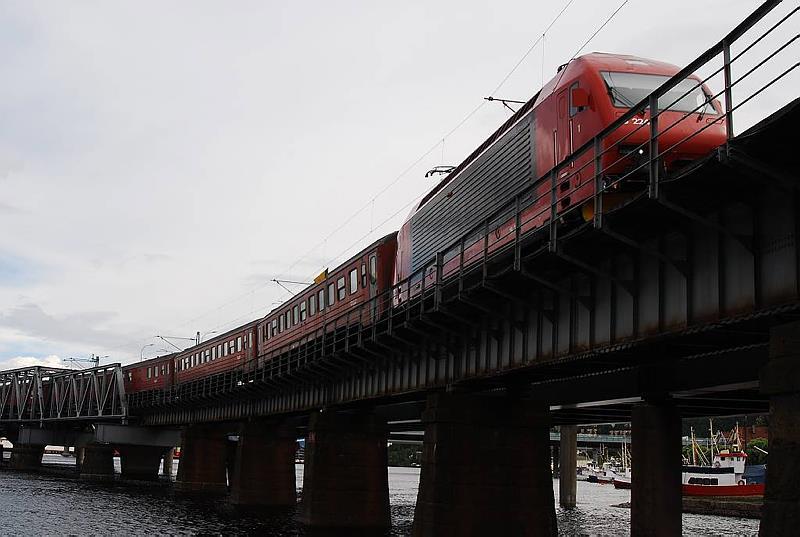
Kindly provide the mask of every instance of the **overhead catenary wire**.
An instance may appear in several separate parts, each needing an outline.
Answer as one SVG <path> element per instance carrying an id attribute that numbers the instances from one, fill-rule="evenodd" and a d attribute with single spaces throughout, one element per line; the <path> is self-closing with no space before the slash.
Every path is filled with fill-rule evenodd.
<path id="1" fill-rule="evenodd" d="M 438 147 L 441 146 L 442 156 L 442 163 L 444 159 L 444 147 L 446 140 L 475 115 L 488 101 L 484 99 L 474 108 L 458 123 L 452 128 L 435 144 L 419 157 L 391 182 L 384 187 L 372 198 L 372 202 L 392 187 L 418 164 Z M 490 96 L 498 92 L 522 64 L 538 44 L 544 40 L 545 36 L 552 28 L 575 0 L 568 0 L 543 31 L 491 92 Z M 307 256 L 353 220 L 357 214 L 353 214 L 347 221 L 332 232 L 328 234 L 324 240 L 295 261 L 284 273 L 288 272 Z M 338 258 L 352 248 L 351 246 L 333 258 Z M 369 233 L 363 237 L 369 237 Z"/>
<path id="2" fill-rule="evenodd" d="M 553 92 L 558 87 L 560 82 L 568 67 L 569 63 L 577 57 L 583 50 L 598 34 L 620 11 L 630 0 L 624 0 L 605 20 L 592 34 L 576 51 L 570 58 L 560 71 L 557 81 L 553 86 Z"/>
<path id="3" fill-rule="evenodd" d="M 377 231 L 384 225 L 410 206 L 425 193 L 402 207 L 391 216 L 376 226 L 374 222 L 374 208 L 375 200 L 384 194 L 406 176 L 412 170 L 440 146 L 444 157 L 444 145 L 447 139 L 457 131 L 485 106 L 487 100 L 483 100 L 472 109 L 453 127 L 444 134 L 436 143 L 432 145 L 407 166 L 403 170 L 339 225 L 331 231 L 318 243 L 292 262 L 285 270 L 275 274 L 286 275 L 312 253 L 325 244 L 334 236 L 352 222 L 366 210 L 370 208 L 370 220 L 369 231 L 333 258 L 329 263 L 339 259 L 362 241 Z M 493 94 L 499 91 L 513 75 L 536 47 L 541 43 L 543 48 L 547 34 L 575 1 L 568 0 L 547 26 L 491 92 Z M 249 296 L 253 298 L 256 292 L 269 285 L 274 280 L 269 280 L 225 302 L 221 305 L 194 317 L 181 326 L 187 325 L 225 308 Z M 616 15 L 630 0 L 624 0 L 616 9 L 592 34 L 579 48 L 572 58 L 578 55 L 593 39 Z M 542 82 L 544 79 L 544 50 L 542 50 Z M 262 308 L 254 308 L 253 312 L 264 310 Z"/>
<path id="4" fill-rule="evenodd" d="M 375 200 L 384 194 L 401 180 L 412 170 L 435 150 L 441 146 L 443 159 L 446 139 L 450 137 L 474 116 L 479 111 L 485 106 L 486 101 L 482 100 L 453 127 L 448 131 L 435 143 L 408 165 L 395 177 L 339 225 L 331 231 L 319 242 L 299 257 L 284 270 L 276 274 L 280 276 L 286 275 L 312 253 L 322 246 L 337 233 L 343 229 L 368 208 L 373 209 Z M 500 90 L 540 42 L 544 39 L 546 34 L 558 21 L 575 0 L 568 0 L 543 31 L 497 85 L 491 94 L 495 93 Z M 210 314 L 221 310 L 249 296 L 269 285 L 273 281 L 269 280 L 225 302 L 220 305 L 190 319 L 179 326 L 186 326 Z M 373 233 L 378 227 L 372 225 L 373 218 L 370 216 L 370 229 Z M 342 254 L 338 254 L 335 258 L 337 258 Z"/>

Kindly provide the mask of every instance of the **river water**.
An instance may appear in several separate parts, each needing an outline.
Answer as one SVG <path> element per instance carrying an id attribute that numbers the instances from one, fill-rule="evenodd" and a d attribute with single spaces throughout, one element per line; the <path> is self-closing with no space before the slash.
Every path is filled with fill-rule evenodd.
<path id="1" fill-rule="evenodd" d="M 22 473 L 0 470 L 0 535 L 235 535 L 254 534 L 279 537 L 308 536 L 303 527 L 294 520 L 295 510 L 285 510 L 257 516 L 236 513 L 219 500 L 203 500 L 174 493 L 168 485 L 99 484 L 80 481 L 67 475 Z M 578 482 L 577 509 L 567 511 L 557 508 L 559 535 L 625 535 L 629 533 L 630 510 L 611 506 L 629 501 L 631 491 L 617 490 L 608 485 Z M 392 525 L 388 537 L 410 536 L 419 479 L 419 468 L 389 468 L 389 479 Z M 683 514 L 684 535 L 698 536 L 756 535 L 759 521 L 754 520 Z M 53 455 L 45 455 L 43 463 L 67 469 L 66 465 L 74 465 L 74 459 Z M 303 466 L 297 465 L 298 491 L 302 486 Z M 558 498 L 558 481 L 554 480 L 555 497 Z"/>

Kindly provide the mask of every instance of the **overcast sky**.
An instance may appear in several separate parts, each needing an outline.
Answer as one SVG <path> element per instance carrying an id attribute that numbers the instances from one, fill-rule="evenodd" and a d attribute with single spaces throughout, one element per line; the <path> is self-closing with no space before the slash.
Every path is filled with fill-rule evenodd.
<path id="1" fill-rule="evenodd" d="M 0 369 L 41 362 L 57 365 L 62 357 L 108 356 L 105 363 L 151 357 L 170 348 L 154 335 L 181 336 L 225 330 L 267 312 L 288 294 L 268 280 L 276 277 L 304 281 L 402 222 L 411 202 L 434 184 L 424 171 L 438 164 L 456 164 L 509 115 L 498 103 L 485 104 L 441 144 L 441 140 L 499 84 L 566 3 L 561 1 L 253 2 L 0 1 Z M 738 0 L 651 2 L 631 0 L 584 50 L 632 54 L 684 65 L 714 43 L 754 8 L 755 2 Z M 566 62 L 622 1 L 576 0 L 494 96 L 526 100 Z M 797 90 L 777 89 L 776 95 L 754 103 L 750 118 L 762 117 Z"/>

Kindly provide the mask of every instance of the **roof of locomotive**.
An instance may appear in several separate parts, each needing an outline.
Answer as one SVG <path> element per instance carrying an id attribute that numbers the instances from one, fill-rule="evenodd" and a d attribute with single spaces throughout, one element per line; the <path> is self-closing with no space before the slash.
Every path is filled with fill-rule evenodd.
<path id="1" fill-rule="evenodd" d="M 680 68 L 672 64 L 656 60 L 629 55 L 625 55 L 597 52 L 593 52 L 574 59 L 559 68 L 556 75 L 543 87 L 536 102 L 537 105 L 556 90 L 562 87 L 566 82 L 562 83 L 562 79 L 570 80 L 577 73 L 588 70 L 596 72 L 604 71 L 621 72 L 632 72 L 644 74 L 654 74 L 672 76 L 679 72 Z"/>
<path id="2" fill-rule="evenodd" d="M 507 131 L 556 90 L 562 86 L 562 79 L 570 80 L 575 73 L 588 68 L 594 71 L 627 71 L 645 74 L 658 74 L 670 76 L 678 73 L 680 69 L 675 65 L 664 62 L 628 55 L 594 52 L 572 59 L 566 64 L 560 67 L 555 76 L 535 94 L 515 113 L 495 131 L 463 161 L 430 191 L 421 200 L 412 210 L 408 216 L 407 221 L 423 206 Z"/>

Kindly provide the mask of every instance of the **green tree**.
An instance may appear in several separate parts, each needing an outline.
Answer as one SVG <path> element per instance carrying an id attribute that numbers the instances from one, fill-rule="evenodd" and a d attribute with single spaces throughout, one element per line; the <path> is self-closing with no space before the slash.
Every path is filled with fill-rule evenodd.
<path id="1" fill-rule="evenodd" d="M 751 464 L 755 465 L 760 464 L 766 464 L 767 460 L 767 455 L 762 451 L 768 451 L 768 440 L 763 438 L 758 438 L 750 441 L 747 445 L 745 451 L 747 455 L 747 464 Z"/>

